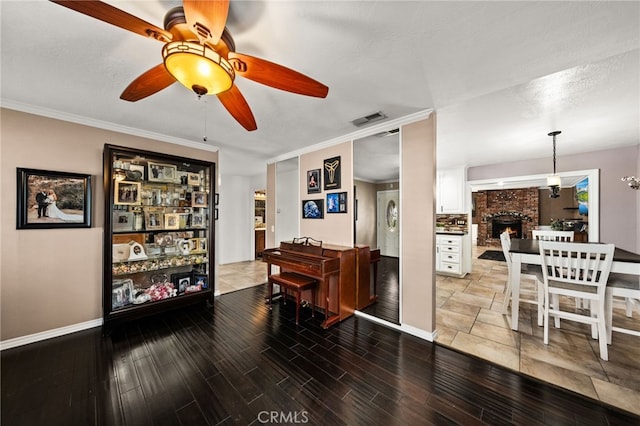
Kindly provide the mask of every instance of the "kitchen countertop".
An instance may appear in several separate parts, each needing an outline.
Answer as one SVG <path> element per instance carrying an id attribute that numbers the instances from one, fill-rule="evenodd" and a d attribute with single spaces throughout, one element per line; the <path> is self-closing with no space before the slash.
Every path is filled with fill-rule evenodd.
<path id="1" fill-rule="evenodd" d="M 453 235 L 465 235 L 468 233 L 464 231 L 455 231 L 443 230 L 441 231 L 436 231 L 436 234 Z"/>

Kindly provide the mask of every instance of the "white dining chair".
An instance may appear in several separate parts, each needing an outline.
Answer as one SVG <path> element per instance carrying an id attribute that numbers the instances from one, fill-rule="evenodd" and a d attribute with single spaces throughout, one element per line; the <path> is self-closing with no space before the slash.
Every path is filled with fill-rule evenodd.
<path id="1" fill-rule="evenodd" d="M 554 315 L 556 328 L 560 327 L 560 318 L 592 325 L 592 338 L 598 338 L 601 359 L 608 360 L 605 306 L 605 291 L 610 272 L 615 246 L 611 244 L 585 243 L 572 243 L 541 240 L 539 244 L 540 250 L 544 288 L 544 343 L 549 344 L 549 316 Z M 563 306 L 560 302 L 559 296 L 575 297 L 590 300 L 590 313 L 586 314 L 573 310 L 563 310 Z"/>
<path id="2" fill-rule="evenodd" d="M 537 317 L 538 326 L 543 326 L 543 304 L 544 296 L 541 270 L 538 270 L 537 273 L 532 274 L 531 270 L 527 269 L 521 273 L 521 281 L 525 279 L 534 280 L 536 287 L 536 294 L 533 295 L 533 299 L 525 298 L 520 297 L 519 302 L 537 305 Z M 511 285 L 512 263 L 510 250 L 511 244 L 511 240 L 508 232 L 504 232 L 500 234 L 502 250 L 507 264 L 508 276 L 507 282 L 504 294 L 503 310 L 503 314 L 507 315 L 512 291 Z M 526 294 L 526 291 L 522 291 L 522 284 L 520 294 Z M 531 265 L 527 268 L 533 268 Z"/>
<path id="3" fill-rule="evenodd" d="M 569 242 L 574 242 L 574 231 L 565 231 L 547 230 L 533 229 L 532 232 L 532 238 L 536 240 L 556 241 Z"/>
<path id="4" fill-rule="evenodd" d="M 625 298 L 626 317 L 632 317 L 632 306 L 640 300 L 640 276 L 627 274 L 615 273 L 610 273 L 606 289 L 605 302 L 605 310 L 607 317 L 606 325 L 607 327 L 607 341 L 610 345 L 612 341 L 612 331 L 619 332 L 640 337 L 640 331 L 625 328 L 613 325 L 613 297 L 621 297 Z"/>

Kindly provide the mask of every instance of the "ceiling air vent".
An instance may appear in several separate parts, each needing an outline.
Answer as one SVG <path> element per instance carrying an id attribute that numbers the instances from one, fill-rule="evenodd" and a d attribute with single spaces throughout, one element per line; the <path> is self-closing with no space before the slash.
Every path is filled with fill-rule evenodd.
<path id="1" fill-rule="evenodd" d="M 350 122 L 355 126 L 360 127 L 370 123 L 384 119 L 386 116 L 380 111 L 360 118 L 358 118 Z"/>
<path id="2" fill-rule="evenodd" d="M 375 134 L 375 136 L 381 137 L 385 137 L 394 135 L 399 133 L 399 128 L 395 128 L 397 129 L 393 129 Z"/>

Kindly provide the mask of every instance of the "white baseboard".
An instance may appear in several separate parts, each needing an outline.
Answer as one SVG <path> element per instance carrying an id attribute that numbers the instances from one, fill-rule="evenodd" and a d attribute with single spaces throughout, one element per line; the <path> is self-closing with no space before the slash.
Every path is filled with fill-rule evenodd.
<path id="1" fill-rule="evenodd" d="M 398 331 L 407 333 L 427 341 L 433 342 L 437 336 L 437 330 L 431 333 L 415 327 L 404 324 L 399 325 L 390 322 L 359 311 L 355 311 L 355 315 L 362 318 L 393 329 Z"/>
<path id="2" fill-rule="evenodd" d="M 0 351 L 17 347 L 49 339 L 100 326 L 103 324 L 103 318 L 92 320 L 59 328 L 24 336 L 19 337 L 0 342 Z"/>

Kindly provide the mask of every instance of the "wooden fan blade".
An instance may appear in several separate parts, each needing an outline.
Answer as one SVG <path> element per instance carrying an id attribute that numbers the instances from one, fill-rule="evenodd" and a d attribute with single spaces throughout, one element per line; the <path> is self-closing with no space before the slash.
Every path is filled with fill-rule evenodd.
<path id="1" fill-rule="evenodd" d="M 229 0 L 184 0 L 183 5 L 186 21 L 193 32 L 197 34 L 201 42 L 218 43 L 226 24 L 229 7 Z"/>
<path id="2" fill-rule="evenodd" d="M 217 96 L 227 110 L 246 130 L 251 131 L 256 130 L 257 128 L 256 122 L 251 110 L 245 99 L 235 84 L 230 89 L 224 92 L 217 94 Z"/>
<path id="3" fill-rule="evenodd" d="M 159 64 L 144 73 L 130 83 L 120 96 L 121 99 L 134 102 L 147 97 L 160 91 L 174 83 L 176 80 L 166 69 L 164 64 Z"/>
<path id="4" fill-rule="evenodd" d="M 58 4 L 78 12 L 113 25 L 146 37 L 152 38 L 164 42 L 172 41 L 172 34 L 169 32 L 128 13 L 101 1 L 87 0 L 66 1 L 56 0 L 49 0 L 54 3 Z"/>
<path id="5" fill-rule="evenodd" d="M 327 86 L 298 72 L 277 64 L 259 58 L 236 52 L 230 52 L 228 56 L 234 67 L 236 74 L 265 85 L 286 91 L 298 94 L 323 98 L 327 96 L 329 90 Z"/>

